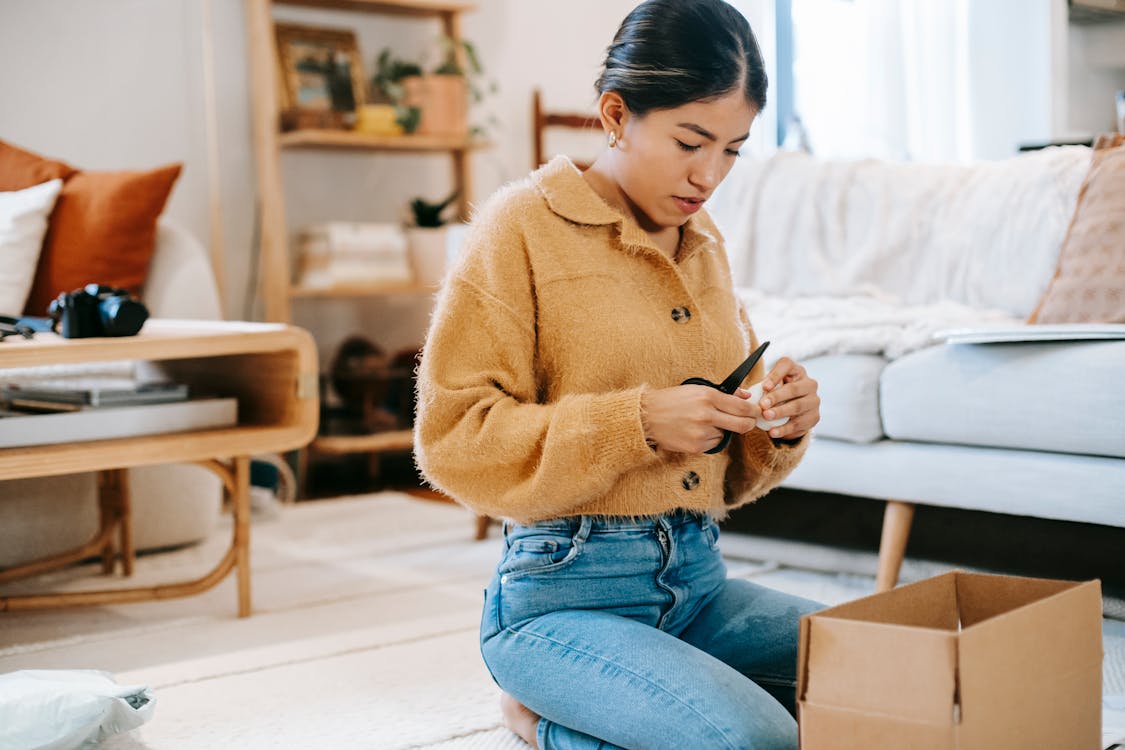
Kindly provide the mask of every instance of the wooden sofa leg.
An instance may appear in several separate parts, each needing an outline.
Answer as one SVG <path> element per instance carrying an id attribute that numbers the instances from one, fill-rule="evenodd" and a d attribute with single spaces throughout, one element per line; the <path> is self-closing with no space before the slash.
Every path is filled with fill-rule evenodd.
<path id="1" fill-rule="evenodd" d="M 888 500 L 885 511 L 879 555 L 878 570 L 876 582 L 876 592 L 889 591 L 895 587 L 904 557 L 915 508 L 914 504 L 892 500 Z"/>
<path id="2" fill-rule="evenodd" d="M 475 525 L 474 536 L 475 540 L 482 540 L 486 538 L 488 533 L 488 529 L 493 519 L 485 515 L 475 515 Z"/>

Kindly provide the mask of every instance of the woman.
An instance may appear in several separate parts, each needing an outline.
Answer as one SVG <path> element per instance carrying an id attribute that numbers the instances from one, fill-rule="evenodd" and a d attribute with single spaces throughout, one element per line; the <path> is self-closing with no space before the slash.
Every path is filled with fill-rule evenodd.
<path id="1" fill-rule="evenodd" d="M 796 748 L 794 698 L 798 619 L 820 605 L 724 575 L 715 520 L 770 490 L 797 464 L 820 413 L 817 386 L 801 366 L 783 357 L 767 374 L 759 363 L 743 385 L 761 380 L 766 394 L 758 406 L 743 387 L 732 394 L 683 381 L 694 376 L 717 382 L 737 367 L 758 344 L 735 297 L 721 238 L 702 206 L 732 166 L 766 95 L 766 78 L 758 46 L 744 17 L 721 0 L 648 0 L 628 15 L 615 37 L 596 87 L 608 147 L 585 173 L 562 157 L 494 195 L 478 213 L 467 244 L 439 299 L 418 375 L 417 463 L 429 482 L 479 513 L 505 518 L 505 552 L 485 593 L 481 654 L 504 694 L 501 705 L 507 725 L 534 748 Z M 789 420 L 767 432 L 756 428 L 757 418 Z"/>

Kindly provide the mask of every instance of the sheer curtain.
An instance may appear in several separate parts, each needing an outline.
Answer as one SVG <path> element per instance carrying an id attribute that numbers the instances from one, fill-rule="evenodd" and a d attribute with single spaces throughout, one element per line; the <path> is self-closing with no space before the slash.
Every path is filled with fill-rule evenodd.
<path id="1" fill-rule="evenodd" d="M 794 47 L 795 107 L 805 126 L 811 148 L 817 155 L 836 158 L 874 157 L 918 161 L 967 161 L 974 158 L 970 65 L 969 0 L 792 0 Z"/>

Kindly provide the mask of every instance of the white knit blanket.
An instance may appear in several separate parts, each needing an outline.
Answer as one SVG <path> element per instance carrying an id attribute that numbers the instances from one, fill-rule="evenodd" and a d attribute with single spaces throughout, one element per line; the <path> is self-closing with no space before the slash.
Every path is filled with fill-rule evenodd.
<path id="1" fill-rule="evenodd" d="M 982 325 L 1013 324 L 1021 321 L 1009 313 L 999 310 L 982 310 L 949 301 L 913 306 L 904 305 L 894 297 L 877 293 L 867 296 L 831 297 L 827 296 L 793 297 L 766 294 L 756 289 L 740 288 L 735 291 L 744 305 L 759 341 L 772 341 L 767 359 L 772 362 L 784 355 L 798 361 L 827 354 L 881 354 L 890 360 L 935 343 L 933 336 L 938 330 Z"/>
<path id="2" fill-rule="evenodd" d="M 897 163 L 868 160 L 845 162 L 820 160 L 801 154 L 781 153 L 762 161 L 747 160 L 732 171 L 707 207 L 725 237 L 735 283 L 789 299 L 795 307 L 787 315 L 802 317 L 807 306 L 794 298 L 817 298 L 809 315 L 819 324 L 820 311 L 860 313 L 872 324 L 925 326 L 927 320 L 948 315 L 960 318 L 962 309 L 944 305 L 946 300 L 982 310 L 1001 309 L 1025 318 L 1035 307 L 1053 275 L 1082 180 L 1089 167 L 1089 148 L 1063 146 L 999 161 L 968 165 Z M 868 295 L 873 289 L 895 297 L 904 304 L 926 306 L 900 315 L 857 301 L 854 295 Z M 841 298 L 840 306 L 830 308 L 826 296 Z"/>

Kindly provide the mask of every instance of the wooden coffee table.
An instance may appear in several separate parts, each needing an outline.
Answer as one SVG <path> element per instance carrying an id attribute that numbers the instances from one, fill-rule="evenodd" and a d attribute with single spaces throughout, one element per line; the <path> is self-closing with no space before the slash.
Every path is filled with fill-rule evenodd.
<path id="1" fill-rule="evenodd" d="M 232 426 L 178 433 L 0 449 L 0 480 L 98 471 L 101 529 L 90 542 L 76 550 L 0 571 L 0 582 L 23 577 L 101 553 L 105 572 L 113 572 L 113 536 L 119 537 L 120 556 L 126 576 L 132 573 L 134 555 L 131 538 L 130 503 L 126 468 L 165 463 L 198 463 L 221 476 L 233 515 L 233 536 L 227 553 L 212 571 L 196 580 L 149 587 L 0 597 L 0 611 L 79 605 L 98 605 L 188 596 L 211 588 L 237 568 L 239 617 L 250 615 L 249 524 L 249 459 L 254 454 L 286 451 L 305 446 L 316 434 L 318 419 L 318 373 L 316 349 L 310 334 L 299 328 L 280 324 L 149 319 L 139 336 L 116 338 L 64 339 L 54 334 L 37 334 L 33 340 L 8 339 L 0 343 L 0 369 L 127 360 L 148 361 L 170 379 L 187 383 L 193 392 L 238 399 L 238 423 Z"/>

